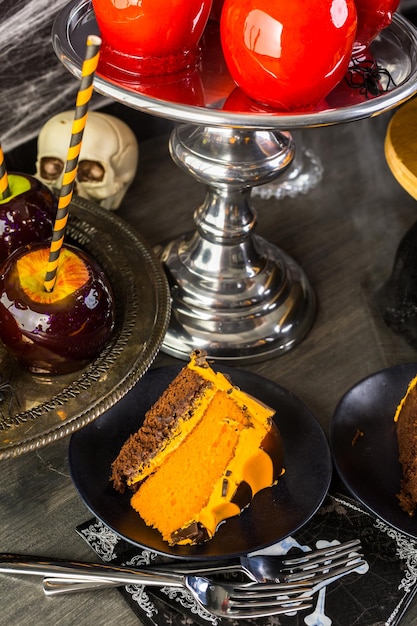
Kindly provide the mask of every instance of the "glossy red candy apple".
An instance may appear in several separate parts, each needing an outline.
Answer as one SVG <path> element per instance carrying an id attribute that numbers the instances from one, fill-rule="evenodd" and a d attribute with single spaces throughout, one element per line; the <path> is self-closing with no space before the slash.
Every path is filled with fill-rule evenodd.
<path id="1" fill-rule="evenodd" d="M 276 109 L 267 105 L 264 105 L 251 99 L 238 87 L 236 87 L 225 100 L 222 109 L 226 111 L 255 114 L 270 115 L 276 116 L 280 112 Z M 327 100 L 322 100 L 310 110 L 314 111 L 320 111 L 328 108 L 328 104 Z"/>
<path id="2" fill-rule="evenodd" d="M 254 100 L 284 111 L 309 110 L 324 98 L 344 76 L 350 60 L 355 37 L 357 21 L 356 8 L 353 0 L 305 0 L 301 3 L 284 0 L 225 0 L 220 21 L 222 49 L 231 75 L 239 87 Z"/>
<path id="3" fill-rule="evenodd" d="M 210 16 L 210 19 L 217 20 L 215 21 L 220 21 L 221 14 L 224 3 L 224 0 L 213 0 L 212 5 Z"/>
<path id="4" fill-rule="evenodd" d="M 211 0 L 140 0 L 93 0 L 93 8 L 103 42 L 100 60 L 100 66 L 108 75 L 112 66 L 125 70 L 127 74 L 147 76 L 167 74 L 183 70 L 192 66 L 198 57 L 198 45 L 211 10 Z"/>
<path id="5" fill-rule="evenodd" d="M 141 94 L 149 95 L 151 97 L 177 103 L 195 106 L 204 106 L 205 102 L 204 91 L 200 72 L 195 67 L 190 69 L 180 72 L 163 76 L 153 76 L 130 78 L 126 81 L 122 73 L 119 74 L 118 83 L 124 86 L 133 92 L 136 91 Z"/>
<path id="6" fill-rule="evenodd" d="M 98 355 L 109 339 L 114 326 L 114 299 L 108 279 L 95 261 L 83 251 L 68 245 L 64 246 L 61 251 L 54 289 L 50 293 L 45 290 L 44 283 L 49 253 L 49 245 L 38 243 L 18 249 L 3 264 L 0 274 L 0 338 L 6 349 L 22 366 L 35 373 L 60 374 L 72 372 L 82 368 Z"/>
<path id="7" fill-rule="evenodd" d="M 234 90 L 236 86 L 229 72 L 225 62 L 221 46 L 219 27 L 218 21 L 210 20 L 205 29 L 201 42 L 202 51 L 200 64 L 199 65 L 201 78 L 204 91 L 205 105 L 209 107 L 213 104 L 216 108 L 219 102 L 223 101 L 225 94 L 229 94 Z"/>
<path id="8" fill-rule="evenodd" d="M 355 0 L 358 22 L 354 48 L 354 54 L 356 55 L 366 49 L 377 35 L 391 23 L 393 15 L 399 5 L 399 0 Z"/>
<path id="9" fill-rule="evenodd" d="M 44 241 L 51 237 L 57 209 L 57 200 L 52 191 L 35 178 L 25 174 L 9 173 L 8 180 L 11 194 L 5 199 L 0 201 L 0 264 L 4 261 L 11 253 L 19 247 L 37 241 Z"/>

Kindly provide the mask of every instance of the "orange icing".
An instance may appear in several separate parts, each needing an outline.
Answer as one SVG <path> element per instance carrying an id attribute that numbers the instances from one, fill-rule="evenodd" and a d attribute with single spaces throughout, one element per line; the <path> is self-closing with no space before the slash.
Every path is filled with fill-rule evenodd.
<path id="1" fill-rule="evenodd" d="M 414 389 L 417 385 L 417 377 L 416 377 L 411 380 L 409 384 L 406 392 L 396 410 L 396 412 L 394 416 L 394 421 L 397 422 L 402 409 L 406 401 L 409 394 L 411 394 Z"/>
<path id="2" fill-rule="evenodd" d="M 236 388 L 223 374 L 214 372 L 210 367 L 200 367 L 193 356 L 188 367 L 197 371 L 204 378 L 212 383 L 212 388 L 206 391 L 191 419 L 181 420 L 175 432 L 163 449 L 136 479 L 141 481 L 146 473 L 148 477 L 131 499 L 132 506 L 139 513 L 146 524 L 158 528 L 165 540 L 171 543 L 173 534 L 180 529 L 186 528 L 195 522 L 200 522 L 208 532 L 209 537 L 213 536 L 219 524 L 224 520 L 240 513 L 239 505 L 231 501 L 240 483 L 244 481 L 251 487 L 252 495 L 274 483 L 274 467 L 270 457 L 260 446 L 271 429 L 273 410 Z M 191 543 L 191 539 L 185 539 L 177 543 Z"/>

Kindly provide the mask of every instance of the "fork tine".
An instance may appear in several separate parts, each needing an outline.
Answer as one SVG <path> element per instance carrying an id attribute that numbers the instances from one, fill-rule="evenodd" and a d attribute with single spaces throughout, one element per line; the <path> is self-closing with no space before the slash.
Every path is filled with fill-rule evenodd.
<path id="1" fill-rule="evenodd" d="M 325 556 L 329 558 L 334 558 L 341 552 L 348 550 L 352 552 L 354 548 L 362 549 L 361 540 L 359 539 L 351 539 L 350 541 L 346 541 L 343 543 L 339 543 L 333 546 L 329 546 L 308 552 L 302 552 L 304 554 L 289 558 L 285 557 L 282 561 L 283 565 L 296 565 L 311 561 L 318 557 L 319 558 Z"/>
<path id="2" fill-rule="evenodd" d="M 314 586 L 310 580 L 302 591 L 302 582 L 299 587 L 286 583 L 248 583 L 235 586 L 231 594 L 227 609 L 227 615 L 237 619 L 252 618 L 296 612 L 312 607 L 310 599 L 317 589 L 318 584 L 328 578 L 325 574 L 314 578 Z M 361 560 L 357 562 L 340 567 L 332 572 L 332 578 L 355 570 L 367 562 Z"/>
<path id="3" fill-rule="evenodd" d="M 363 549 L 359 538 L 342 544 L 309 552 L 305 552 L 302 556 L 291 558 L 284 558 L 282 562 L 282 567 L 283 571 L 286 570 L 300 569 L 326 562 L 341 559 L 345 556 L 354 553 L 360 552 Z"/>
<path id="4" fill-rule="evenodd" d="M 282 597 L 280 596 L 303 594 L 314 592 L 315 587 L 318 583 L 341 574 L 346 574 L 355 570 L 367 563 L 363 559 L 355 560 L 335 569 L 329 575 L 323 574 L 316 577 L 314 579 L 284 583 L 250 583 L 238 584 L 233 586 L 233 597 L 252 599 L 260 599 L 268 597 Z"/>
<path id="5" fill-rule="evenodd" d="M 356 552 L 350 556 L 345 555 L 339 559 L 331 561 L 327 563 L 323 563 L 314 567 L 305 568 L 298 571 L 294 570 L 294 571 L 289 570 L 290 573 L 283 572 L 282 580 L 289 582 L 291 581 L 317 579 L 315 578 L 322 574 L 327 574 L 331 575 L 332 571 L 339 567 L 348 564 L 356 564 L 356 567 L 363 558 L 363 554 L 360 552 Z"/>
<path id="6" fill-rule="evenodd" d="M 320 574 L 312 578 L 307 581 L 315 585 L 326 580 L 331 579 L 341 574 L 345 574 L 356 571 L 360 567 L 367 565 L 367 562 L 363 559 L 355 559 L 350 561 L 343 566 L 341 566 L 332 570 L 327 573 Z"/>
<path id="7" fill-rule="evenodd" d="M 286 614 L 311 608 L 314 605 L 310 602 L 297 602 L 291 601 L 288 605 L 280 604 L 275 604 L 268 606 L 253 607 L 252 609 L 248 609 L 248 605 L 243 604 L 242 607 L 236 606 L 232 603 L 232 606 L 225 611 L 223 617 L 229 617 L 235 619 L 253 619 L 270 616 Z"/>
<path id="8" fill-rule="evenodd" d="M 237 585 L 231 592 L 226 611 L 227 615 L 236 619 L 263 617 L 282 614 L 304 610 L 312 607 L 312 603 L 308 596 L 304 599 L 301 594 L 308 594 L 312 592 L 312 587 L 307 585 L 289 585 L 285 583 L 269 585 L 270 589 L 266 591 L 264 583 L 247 583 L 249 584 Z"/>
<path id="9" fill-rule="evenodd" d="M 327 561 L 340 559 L 347 554 L 355 553 L 362 550 L 361 540 L 357 539 L 356 540 L 348 542 L 344 544 L 340 544 L 332 548 L 324 548 L 310 552 L 305 552 L 302 556 L 291 558 L 283 558 L 282 565 L 283 569 L 292 569 L 298 567 L 306 567 Z"/>
<path id="10" fill-rule="evenodd" d="M 275 597 L 287 597 L 292 595 L 297 596 L 311 591 L 313 586 L 310 584 L 291 585 L 284 583 L 273 584 L 259 583 L 248 583 L 248 586 L 242 585 L 235 585 L 230 597 L 248 600 Z"/>
<path id="11" fill-rule="evenodd" d="M 311 592 L 314 586 L 311 583 L 245 583 L 231 586 L 230 598 L 234 600 L 241 600 L 244 602 L 263 601 L 270 598 L 275 598 L 280 600 L 284 600 L 291 596 L 299 596 Z"/>

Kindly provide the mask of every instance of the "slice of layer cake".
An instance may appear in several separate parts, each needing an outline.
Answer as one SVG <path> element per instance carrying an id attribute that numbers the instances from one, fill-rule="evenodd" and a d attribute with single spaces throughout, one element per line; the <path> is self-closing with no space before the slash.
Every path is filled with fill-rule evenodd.
<path id="1" fill-rule="evenodd" d="M 142 427 L 127 440 L 113 464 L 111 479 L 116 489 L 123 491 L 126 485 L 135 491 L 130 503 L 147 525 L 157 528 L 169 544 L 196 544 L 211 538 L 222 521 L 238 514 L 247 506 L 258 491 L 275 483 L 282 471 L 282 448 L 280 435 L 272 420 L 274 411 L 234 386 L 226 376 L 213 370 L 207 362 L 204 353 L 196 351 L 191 356 L 190 363 L 183 368 L 146 415 Z"/>
<path id="2" fill-rule="evenodd" d="M 399 494 L 397 495 L 401 508 L 411 516 L 414 515 L 417 504 L 417 376 L 410 383 L 406 393 L 397 408 L 394 418 L 396 425 L 396 429 L 399 453 L 399 459 L 402 469 L 401 489 Z"/>

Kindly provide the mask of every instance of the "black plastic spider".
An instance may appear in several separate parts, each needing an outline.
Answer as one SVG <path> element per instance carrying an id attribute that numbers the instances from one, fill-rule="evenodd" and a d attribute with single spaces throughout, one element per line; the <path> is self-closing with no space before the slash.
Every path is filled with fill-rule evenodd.
<path id="1" fill-rule="evenodd" d="M 394 81 L 389 71 L 385 68 L 379 66 L 375 60 L 368 59 L 364 60 L 359 60 L 353 59 L 345 76 L 345 80 L 351 88 L 358 89 L 360 94 L 365 96 L 366 98 L 378 96 L 387 91 L 391 88 L 396 86 Z M 383 85 L 381 81 L 384 77 L 385 79 Z"/>

